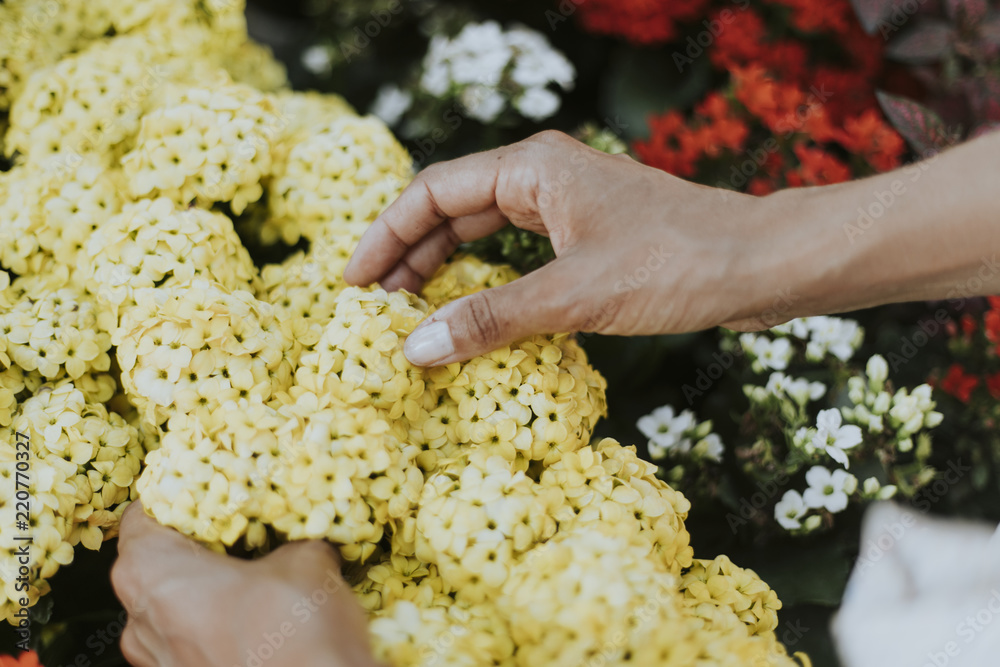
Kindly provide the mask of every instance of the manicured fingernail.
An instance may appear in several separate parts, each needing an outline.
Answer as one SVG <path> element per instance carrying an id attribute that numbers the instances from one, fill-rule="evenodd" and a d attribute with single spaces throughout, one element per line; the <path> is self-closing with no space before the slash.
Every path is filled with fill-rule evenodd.
<path id="1" fill-rule="evenodd" d="M 432 366 L 453 354 L 455 349 L 450 329 L 447 323 L 439 320 L 419 327 L 407 338 L 404 347 L 404 353 L 410 362 L 419 366 Z"/>

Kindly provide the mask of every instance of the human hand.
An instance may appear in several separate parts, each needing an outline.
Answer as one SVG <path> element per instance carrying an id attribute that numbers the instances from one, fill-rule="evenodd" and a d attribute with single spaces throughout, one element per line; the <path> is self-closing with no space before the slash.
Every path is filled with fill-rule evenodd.
<path id="1" fill-rule="evenodd" d="M 510 284 L 478 293 L 441 308 L 409 336 L 404 350 L 411 363 L 435 365 L 466 359 L 532 334 L 583 331 L 628 335 L 691 331 L 759 315 L 768 309 L 774 293 L 760 276 L 775 248 L 764 249 L 763 226 L 774 223 L 762 199 L 692 184 L 624 157 L 606 155 L 557 132 L 546 132 L 514 145 L 427 167 L 367 231 L 346 270 L 344 279 L 355 285 L 378 281 L 387 289 L 417 291 L 459 244 L 496 232 L 507 223 L 548 236 L 558 257 L 552 263 Z M 780 324 L 778 319 L 757 328 Z"/>
<path id="2" fill-rule="evenodd" d="M 340 575 L 338 555 L 328 543 L 317 541 L 290 543 L 255 561 L 246 561 L 212 552 L 148 517 L 137 502 L 123 514 L 119 538 L 119 557 L 111 573 L 116 593 L 128 612 L 128 622 L 121 640 L 121 649 L 128 662 L 138 667 L 247 665 L 254 656 L 271 667 L 312 665 L 364 667 L 377 665 L 368 646 L 365 616 Z"/>

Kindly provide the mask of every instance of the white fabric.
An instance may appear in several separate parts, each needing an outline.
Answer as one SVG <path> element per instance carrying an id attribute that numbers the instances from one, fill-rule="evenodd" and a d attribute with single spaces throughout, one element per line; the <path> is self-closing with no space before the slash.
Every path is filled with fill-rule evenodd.
<path id="1" fill-rule="evenodd" d="M 1000 664 L 1000 530 L 989 525 L 927 517 L 916 510 L 891 503 L 879 503 L 869 510 L 864 521 L 859 559 L 851 576 L 841 609 L 833 623 L 834 639 L 844 667 L 993 667 Z"/>

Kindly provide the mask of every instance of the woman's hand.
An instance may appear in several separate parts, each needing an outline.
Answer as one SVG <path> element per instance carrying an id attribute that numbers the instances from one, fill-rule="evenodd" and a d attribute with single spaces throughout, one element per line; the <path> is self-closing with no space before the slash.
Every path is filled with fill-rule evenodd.
<path id="1" fill-rule="evenodd" d="M 285 545 L 259 560 L 247 561 L 214 553 L 148 517 L 137 502 L 123 514 L 119 539 L 119 557 L 112 571 L 112 583 L 130 618 L 121 640 L 122 653 L 135 667 L 231 667 L 235 665 L 367 667 L 376 665 L 368 646 L 366 624 L 363 613 L 340 574 L 339 559 L 334 549 L 325 542 L 301 542 Z"/>
<path id="2" fill-rule="evenodd" d="M 514 145 L 427 167 L 367 231 L 344 274 L 353 285 L 380 282 L 384 288 L 417 291 L 459 244 L 500 230 L 507 222 L 549 237 L 558 259 L 511 284 L 479 293 L 443 307 L 408 338 L 405 351 L 413 364 L 436 365 L 468 358 L 531 334 L 567 331 L 591 331 L 612 334 L 649 334 L 667 331 L 691 331 L 751 315 L 754 303 L 752 246 L 760 223 L 750 212 L 761 206 L 757 198 L 694 185 L 621 156 L 609 156 L 557 132 L 546 132 Z"/>
<path id="3" fill-rule="evenodd" d="M 983 252 L 1000 248 L 999 210 L 991 195 L 998 173 L 995 155 L 1000 145 L 1000 133 L 986 136 L 926 162 L 864 180 L 832 186 L 788 190 L 760 198 L 693 184 L 620 156 L 608 156 L 557 132 L 546 132 L 519 143 L 426 168 L 365 234 L 343 276 L 352 284 L 379 282 L 387 289 L 417 290 L 460 244 L 493 233 L 508 223 L 549 236 L 557 257 L 552 263 L 510 284 L 478 293 L 442 307 L 408 337 L 404 352 L 415 365 L 437 365 L 466 359 L 532 334 L 583 331 L 628 335 L 688 332 L 722 324 L 739 329 L 765 329 L 797 316 L 838 312 L 895 301 L 951 297 L 953 287 L 979 275 L 974 291 L 984 295 L 1000 289 L 1000 271 L 983 275 Z"/>

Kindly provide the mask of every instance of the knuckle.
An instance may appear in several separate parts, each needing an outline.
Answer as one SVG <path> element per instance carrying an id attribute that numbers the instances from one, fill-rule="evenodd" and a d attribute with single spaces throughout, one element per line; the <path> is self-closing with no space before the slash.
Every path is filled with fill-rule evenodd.
<path id="1" fill-rule="evenodd" d="M 418 181 L 422 184 L 426 184 L 430 180 L 435 180 L 440 177 L 444 169 L 443 163 L 433 163 L 423 168 L 417 175 L 413 181 Z"/>
<path id="2" fill-rule="evenodd" d="M 548 129 L 535 134 L 531 139 L 550 145 L 563 145 L 567 143 L 572 143 L 574 140 L 567 134 L 558 130 Z"/>
<path id="3" fill-rule="evenodd" d="M 124 595 L 131 591 L 133 584 L 133 578 L 126 563 L 120 557 L 113 566 L 110 572 L 110 577 L 113 588 L 117 592 L 123 603 L 128 605 Z"/>
<path id="4" fill-rule="evenodd" d="M 490 302 L 490 298 L 485 291 L 471 295 L 468 299 L 467 308 L 468 320 L 467 325 L 470 338 L 479 345 L 490 346 L 500 341 L 501 335 L 501 328 Z"/>
<path id="5" fill-rule="evenodd" d="M 129 664 L 138 667 L 145 667 L 144 657 L 144 653 L 141 648 L 141 642 L 139 639 L 133 622 L 127 623 L 120 640 L 120 651 Z"/>

